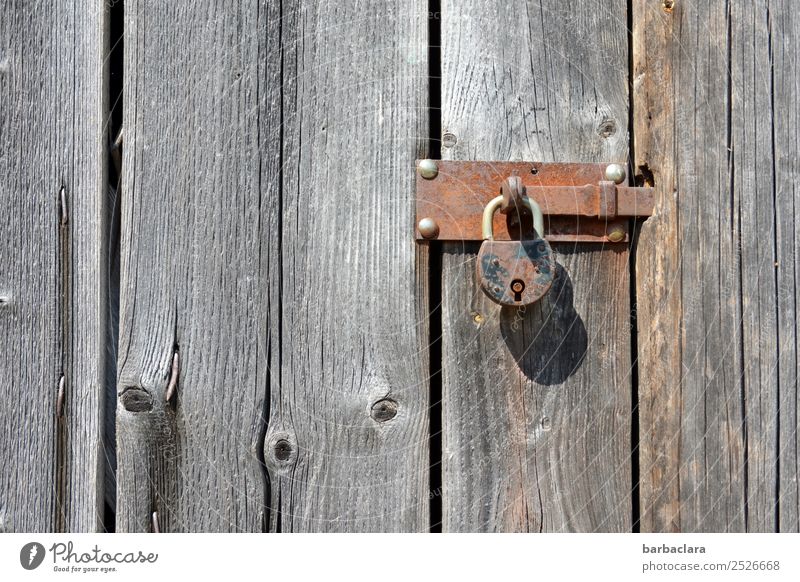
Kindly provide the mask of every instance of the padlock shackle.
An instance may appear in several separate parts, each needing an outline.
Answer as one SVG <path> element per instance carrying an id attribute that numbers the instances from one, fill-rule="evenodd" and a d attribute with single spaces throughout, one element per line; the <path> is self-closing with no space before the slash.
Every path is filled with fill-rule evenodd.
<path id="1" fill-rule="evenodd" d="M 493 219 L 496 212 L 502 205 L 504 200 L 504 196 L 500 195 L 490 201 L 485 208 L 482 219 L 482 236 L 483 240 L 493 240 Z M 524 200 L 531 212 L 533 217 L 533 222 L 536 233 L 539 238 L 544 238 L 544 224 L 543 215 L 540 207 L 537 202 L 526 196 Z"/>

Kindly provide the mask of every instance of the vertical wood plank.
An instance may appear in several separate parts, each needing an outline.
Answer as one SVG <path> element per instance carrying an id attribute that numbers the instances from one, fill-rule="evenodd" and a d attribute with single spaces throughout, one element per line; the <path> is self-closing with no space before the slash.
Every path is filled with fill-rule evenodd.
<path id="1" fill-rule="evenodd" d="M 738 244 L 741 273 L 742 361 L 743 369 L 745 469 L 745 530 L 759 532 L 772 532 L 778 529 L 778 401 L 779 391 L 776 253 L 776 213 L 785 212 L 786 207 L 780 208 L 775 197 L 773 165 L 773 124 L 770 31 L 770 9 L 768 0 L 754 0 L 746 3 L 730 3 L 730 136 L 730 165 L 733 176 L 731 198 L 740 233 Z"/>
<path id="2" fill-rule="evenodd" d="M 796 73 L 800 67 L 800 22 L 794 2 L 784 1 L 770 2 L 770 53 L 772 57 L 772 85 L 774 108 L 774 154 L 773 165 L 775 182 L 777 270 L 777 306 L 779 394 L 777 428 L 778 450 L 778 507 L 777 518 L 780 531 L 800 532 L 800 440 L 798 410 L 800 406 L 798 344 L 797 322 L 798 282 L 800 275 L 800 222 L 797 217 L 800 200 L 800 147 L 796 130 L 800 121 L 800 76 Z"/>
<path id="3" fill-rule="evenodd" d="M 676 113 L 682 101 L 664 95 L 674 95 L 682 81 L 676 58 L 680 51 L 677 37 L 681 28 L 678 16 L 684 9 L 668 11 L 655 3 L 638 0 L 633 4 L 633 90 L 634 148 L 637 170 L 656 182 L 656 212 L 642 227 L 636 256 L 640 437 L 639 450 L 641 531 L 681 531 L 680 485 L 681 457 L 680 421 L 683 404 L 682 378 L 685 371 L 682 366 L 685 320 L 682 316 L 683 300 L 680 271 L 682 262 L 679 211 L 677 196 L 676 156 L 682 127 L 677 125 Z M 690 70 L 692 58 L 687 58 L 684 68 Z M 727 357 L 736 358 L 736 350 Z M 713 43 L 706 35 L 704 42 Z M 690 179 L 686 171 L 683 180 Z"/>
<path id="4" fill-rule="evenodd" d="M 485 297 L 474 281 L 476 245 L 447 244 L 443 258 L 443 530 L 448 531 L 629 531 L 631 527 L 629 274 L 627 247 L 601 248 L 579 245 L 557 245 L 558 279 L 546 299 L 523 312 L 499 308 Z M 450 0 L 444 3 L 442 14 L 442 105 L 443 155 L 446 159 L 623 162 L 628 158 L 627 120 L 628 116 L 626 6 L 621 0 L 603 4 L 555 1 Z"/>
<path id="5" fill-rule="evenodd" d="M 283 144 L 280 287 L 272 276 L 282 307 L 280 328 L 273 328 L 271 411 L 264 453 L 271 480 L 272 529 L 283 531 L 428 531 L 428 398 L 427 249 L 414 243 L 414 159 L 424 155 L 427 138 L 427 3 L 420 0 L 334 2 L 305 0 L 284 4 L 283 23 Z"/>
<path id="6" fill-rule="evenodd" d="M 126 7 L 126 93 L 119 394 L 119 530 L 149 530 L 152 511 L 157 511 L 162 530 L 382 531 L 427 529 L 428 431 L 426 252 L 413 242 L 413 160 L 424 153 L 427 125 L 426 8 L 418 1 L 340 6 L 330 2 L 242 3 L 205 2 L 187 6 L 141 1 Z M 178 350 L 181 368 L 176 403 L 164 403 L 174 349 Z"/>
<path id="7" fill-rule="evenodd" d="M 266 520 L 265 477 L 259 454 L 264 431 L 269 353 L 268 329 L 275 323 L 277 224 L 280 188 L 274 176 L 278 169 L 280 124 L 279 48 L 280 20 L 276 3 L 256 0 L 234 3 L 210 0 L 192 3 L 167 3 L 155 0 L 138 0 L 125 4 L 124 163 L 123 169 L 118 408 L 118 531 L 151 531 L 151 516 L 156 511 L 161 531 L 262 531 Z M 173 400 L 165 402 L 175 352 L 180 368 Z"/>
<path id="8" fill-rule="evenodd" d="M 105 3 L 96 1 L 79 7 L 73 2 L 60 1 L 43 4 L 2 1 L 0 5 L 0 229 L 0 334 L 4 341 L 0 365 L 0 531 L 97 531 L 101 526 L 102 474 L 100 465 L 103 400 L 103 367 L 105 231 Z M 65 392 L 63 416 L 55 417 L 61 375 Z"/>
<path id="9" fill-rule="evenodd" d="M 657 216 L 644 225 L 637 260 L 641 426 L 641 502 L 643 531 L 768 531 L 797 529 L 796 349 L 794 215 L 796 170 L 789 161 L 795 138 L 785 114 L 797 117 L 793 64 L 797 50 L 788 41 L 793 31 L 790 6 L 763 1 L 743 2 L 677 3 L 670 9 L 640 0 L 634 3 L 634 109 L 637 165 L 651 175 L 658 192 Z"/>

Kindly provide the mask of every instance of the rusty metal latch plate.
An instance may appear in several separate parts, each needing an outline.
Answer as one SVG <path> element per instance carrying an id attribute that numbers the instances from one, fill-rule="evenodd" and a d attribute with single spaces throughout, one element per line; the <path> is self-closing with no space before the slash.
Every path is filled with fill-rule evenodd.
<path id="1" fill-rule="evenodd" d="M 632 217 L 646 218 L 652 214 L 654 206 L 654 189 L 645 187 L 633 187 L 606 180 L 607 164 L 449 161 L 418 160 L 416 166 L 416 240 L 421 241 L 430 240 L 453 241 L 482 241 L 481 219 L 487 203 L 497 196 L 505 179 L 511 176 L 519 177 L 529 198 L 538 203 L 544 216 L 544 238 L 550 242 L 584 242 L 607 243 L 627 242 L 629 238 L 629 222 Z M 494 225 L 495 239 L 510 240 L 507 222 L 496 215 Z"/>

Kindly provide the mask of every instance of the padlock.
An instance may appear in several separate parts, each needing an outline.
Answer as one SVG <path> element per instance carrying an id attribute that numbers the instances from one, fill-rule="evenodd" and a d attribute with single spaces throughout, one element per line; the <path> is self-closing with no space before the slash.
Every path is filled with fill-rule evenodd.
<path id="1" fill-rule="evenodd" d="M 484 210 L 482 222 L 482 235 L 483 241 L 477 257 L 477 273 L 481 288 L 492 301 L 504 306 L 522 306 L 531 304 L 542 298 L 549 290 L 552 285 L 555 272 L 555 261 L 551 247 L 543 237 L 543 217 L 539 204 L 525 196 L 524 200 L 533 215 L 533 223 L 537 238 L 530 240 L 495 241 L 493 234 L 493 219 L 495 213 L 503 203 L 505 197 L 501 195 L 491 200 Z"/>

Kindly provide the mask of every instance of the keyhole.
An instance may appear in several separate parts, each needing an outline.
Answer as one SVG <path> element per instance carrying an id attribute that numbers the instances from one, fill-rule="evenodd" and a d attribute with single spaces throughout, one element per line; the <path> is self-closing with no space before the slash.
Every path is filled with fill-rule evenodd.
<path id="1" fill-rule="evenodd" d="M 514 294 L 514 300 L 518 302 L 522 300 L 522 294 L 525 288 L 525 284 L 522 280 L 516 279 L 511 282 L 511 290 Z"/>

